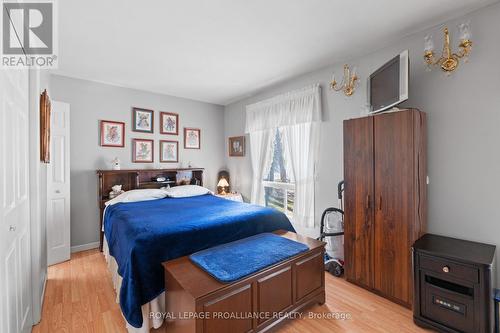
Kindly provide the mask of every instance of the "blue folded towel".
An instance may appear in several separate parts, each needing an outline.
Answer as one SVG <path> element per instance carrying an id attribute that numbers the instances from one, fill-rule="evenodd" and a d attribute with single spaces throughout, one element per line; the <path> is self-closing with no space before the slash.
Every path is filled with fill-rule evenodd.
<path id="1" fill-rule="evenodd" d="M 195 253 L 189 256 L 191 261 L 221 282 L 231 282 L 242 278 L 291 257 L 308 250 L 308 246 L 304 244 L 270 233 L 264 233 L 217 246 L 201 251 Z"/>

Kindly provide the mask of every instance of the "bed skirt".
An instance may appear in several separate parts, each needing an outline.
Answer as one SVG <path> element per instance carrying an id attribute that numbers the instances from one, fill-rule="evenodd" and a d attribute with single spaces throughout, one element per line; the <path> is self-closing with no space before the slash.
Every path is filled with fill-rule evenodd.
<path id="1" fill-rule="evenodd" d="M 136 328 L 132 326 L 126 321 L 126 328 L 129 333 L 149 333 L 152 328 L 158 329 L 163 324 L 163 320 L 162 316 L 150 316 L 150 312 L 157 313 L 165 313 L 165 291 L 148 303 L 145 304 L 141 307 L 143 319 L 143 324 L 141 328 Z M 105 237 L 104 236 L 103 245 L 103 253 L 107 263 L 107 266 L 111 276 L 116 295 L 116 301 L 119 305 L 119 293 L 122 282 L 122 278 L 118 273 L 118 266 L 116 261 L 109 253 L 108 245 Z"/>

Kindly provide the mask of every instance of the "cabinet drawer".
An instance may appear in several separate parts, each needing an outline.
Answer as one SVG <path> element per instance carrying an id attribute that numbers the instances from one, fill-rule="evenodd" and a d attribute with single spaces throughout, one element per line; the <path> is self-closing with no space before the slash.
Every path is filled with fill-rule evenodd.
<path id="1" fill-rule="evenodd" d="M 467 281 L 474 283 L 478 283 L 479 279 L 479 273 L 478 269 L 470 266 L 455 263 L 447 260 L 441 259 L 434 257 L 433 258 L 422 255 L 420 255 L 420 267 L 443 275 Z"/>

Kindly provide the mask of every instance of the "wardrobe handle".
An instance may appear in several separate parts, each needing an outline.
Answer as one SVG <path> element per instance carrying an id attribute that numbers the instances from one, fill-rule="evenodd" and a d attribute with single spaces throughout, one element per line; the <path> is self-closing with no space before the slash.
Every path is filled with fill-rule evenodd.
<path id="1" fill-rule="evenodd" d="M 379 210 L 382 210 L 382 197 L 380 194 L 379 199 Z"/>
<path id="2" fill-rule="evenodd" d="M 366 209 L 369 209 L 370 207 L 370 196 L 368 193 L 366 196 Z"/>

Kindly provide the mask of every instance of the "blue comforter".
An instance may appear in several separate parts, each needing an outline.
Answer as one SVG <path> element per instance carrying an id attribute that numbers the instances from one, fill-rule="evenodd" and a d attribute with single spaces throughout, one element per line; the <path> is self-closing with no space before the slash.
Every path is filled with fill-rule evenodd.
<path id="1" fill-rule="evenodd" d="M 134 327 L 142 327 L 141 305 L 152 300 L 164 291 L 164 275 L 161 263 L 208 248 L 265 232 L 270 232 L 281 229 L 295 231 L 284 214 L 273 209 L 231 201 L 211 195 L 204 195 L 187 198 L 168 198 L 150 201 L 127 203 L 120 203 L 107 207 L 104 218 L 104 229 L 110 252 L 118 264 L 118 272 L 123 279 L 120 294 L 120 306 L 127 321 Z"/>

